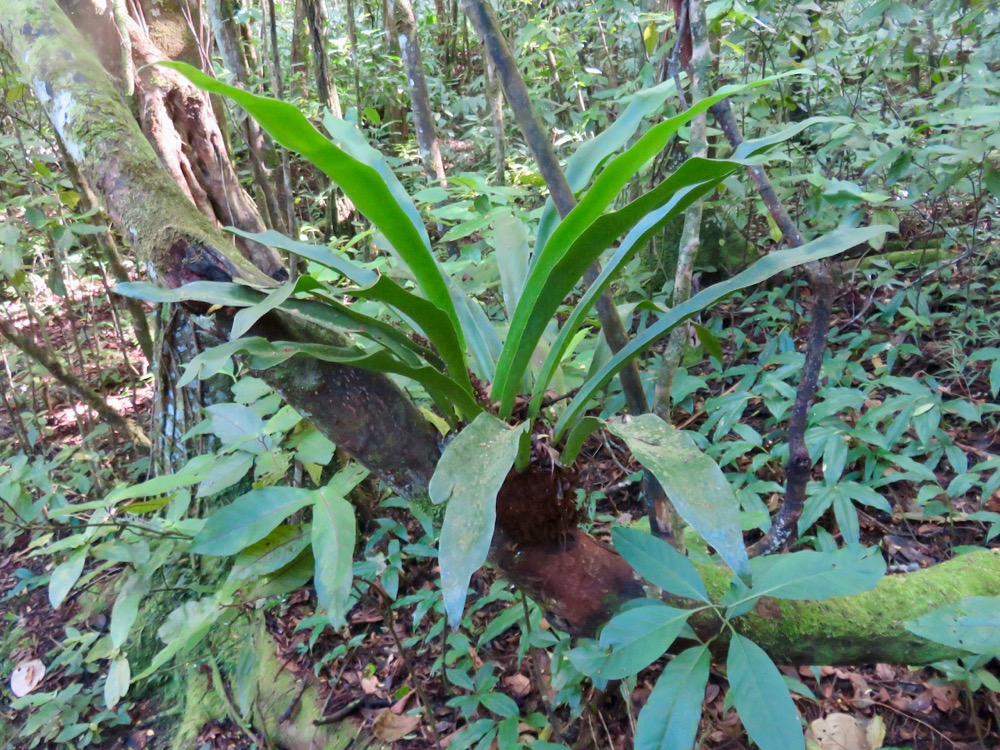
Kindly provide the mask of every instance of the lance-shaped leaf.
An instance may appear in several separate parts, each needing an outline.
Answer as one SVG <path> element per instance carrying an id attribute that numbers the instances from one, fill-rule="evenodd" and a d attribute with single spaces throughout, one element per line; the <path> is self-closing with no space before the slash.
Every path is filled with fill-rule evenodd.
<path id="1" fill-rule="evenodd" d="M 781 674 L 767 655 L 758 645 L 734 632 L 730 642 L 727 663 L 727 671 L 733 703 L 750 738 L 763 750 L 804 750 L 805 744 L 799 717 Z"/>
<path id="2" fill-rule="evenodd" d="M 348 603 L 351 591 L 353 555 L 356 537 L 355 512 L 345 496 L 369 473 L 362 466 L 353 465 L 339 472 L 327 486 L 317 490 L 313 510 L 311 537 L 315 568 L 314 579 L 319 607 L 326 611 L 330 624 L 337 629 L 345 625 Z"/>
<path id="3" fill-rule="evenodd" d="M 192 552 L 214 556 L 234 555 L 250 545 L 265 538 L 290 515 L 313 502 L 314 494 L 312 490 L 290 487 L 269 487 L 253 490 L 241 496 L 209 517 L 193 541 Z"/>
<path id="4" fill-rule="evenodd" d="M 448 502 L 442 526 L 439 555 L 444 600 L 449 621 L 454 627 L 460 623 L 471 576 L 485 563 L 496 523 L 496 498 L 517 456 L 519 444 L 529 424 L 513 429 L 489 413 L 482 413 L 459 433 L 446 448 L 430 481 L 428 494 L 434 503 Z"/>
<path id="5" fill-rule="evenodd" d="M 753 587 L 749 590 L 738 585 L 726 595 L 722 604 L 742 607 L 744 602 L 752 603 L 763 596 L 796 600 L 822 600 L 843 596 L 851 596 L 874 588 L 884 575 L 886 565 L 878 547 L 866 549 L 857 544 L 842 549 L 824 552 L 807 550 L 787 554 L 758 557 L 751 561 Z"/>
<path id="6" fill-rule="evenodd" d="M 696 199 L 718 186 L 724 179 L 738 170 L 737 164 L 766 151 L 818 122 L 825 122 L 832 118 L 811 118 L 774 134 L 743 142 L 730 162 L 703 162 L 695 160 L 685 164 L 656 188 L 619 211 L 610 213 L 594 221 L 586 235 L 574 241 L 570 257 L 576 257 L 580 243 L 590 239 L 589 235 L 603 231 L 611 216 L 616 216 L 625 221 L 620 228 L 628 233 L 605 265 L 597 279 L 589 286 L 562 327 L 536 379 L 528 412 L 529 417 L 534 417 L 538 412 L 542 398 L 573 337 L 598 299 L 625 265 L 633 258 L 638 248 L 644 247 L 665 223 L 677 216 Z M 518 351 L 511 355 L 512 368 L 516 369 L 525 356 L 524 352 Z M 529 317 L 526 325 L 529 332 L 533 332 L 540 322 Z M 567 261 L 558 261 L 552 276 L 557 278 Z M 498 364 L 498 374 L 502 374 L 507 365 L 505 360 Z M 502 412 L 506 403 L 498 392 Z M 649 211 L 639 219 L 634 213 Z M 635 225 L 628 230 L 629 220 Z M 581 273 L 577 264 L 574 271 Z"/>
<path id="7" fill-rule="evenodd" d="M 612 539 L 616 549 L 638 574 L 656 586 L 676 596 L 709 602 L 709 597 L 699 574 L 692 562 L 666 542 L 647 533 L 634 529 L 615 527 L 612 531 Z"/>
<path id="8" fill-rule="evenodd" d="M 357 265 L 326 247 L 292 240 L 272 230 L 261 233 L 253 233 L 230 229 L 232 233 L 272 247 L 293 253 L 337 272 L 358 286 L 350 289 L 351 296 L 382 302 L 413 328 L 434 344 L 452 376 L 471 392 L 460 335 L 448 317 L 438 306 L 404 289 L 393 279 Z M 354 318 L 357 324 L 372 325 L 362 318 Z M 348 324 L 347 328 L 364 332 L 364 328 L 353 328 Z"/>
<path id="9" fill-rule="evenodd" d="M 656 321 L 625 346 L 586 381 L 561 417 L 556 427 L 557 440 L 581 418 L 593 396 L 626 364 L 639 355 L 685 320 L 730 294 L 761 282 L 798 265 L 831 257 L 893 230 L 891 226 L 875 226 L 862 228 L 840 228 L 802 246 L 771 253 L 754 264 L 749 268 L 724 282 L 711 286 L 658 317 Z"/>
<path id="10" fill-rule="evenodd" d="M 690 750 L 694 745 L 710 670 L 710 658 L 707 646 L 702 645 L 686 650 L 674 658 L 663 671 L 639 716 L 634 743 L 635 750 Z"/>
<path id="11" fill-rule="evenodd" d="M 1000 655 L 1000 597 L 969 597 L 937 609 L 915 620 L 904 623 L 908 630 L 921 637 L 975 654 Z"/>
<path id="12" fill-rule="evenodd" d="M 590 198 L 598 214 L 605 209 L 627 182 L 651 159 L 662 150 L 680 127 L 722 99 L 790 75 L 812 75 L 804 71 L 788 71 L 783 73 L 746 84 L 733 84 L 722 87 L 714 95 L 699 102 L 683 113 L 655 125 L 632 146 L 609 163 L 593 186 L 599 190 Z M 628 142 L 646 117 L 661 110 L 664 102 L 676 92 L 673 80 L 635 93 L 625 111 L 606 130 L 580 145 L 567 162 L 565 171 L 567 180 L 574 193 L 580 192 L 608 157 Z M 540 221 L 532 258 L 532 264 L 543 254 L 553 231 L 560 220 L 551 199 L 546 202 Z"/>
<path id="13" fill-rule="evenodd" d="M 697 448 L 691 438 L 653 414 L 647 414 L 629 420 L 608 422 L 608 430 L 625 441 L 635 458 L 656 477 L 681 517 L 710 544 L 740 577 L 749 580 L 750 570 L 739 518 L 739 503 L 717 463 Z"/>
<path id="14" fill-rule="evenodd" d="M 279 364 L 296 355 L 301 354 L 325 361 L 348 365 L 355 368 L 387 373 L 393 373 L 410 378 L 422 385 L 446 415 L 454 421 L 455 410 L 466 417 L 477 415 L 483 410 L 470 394 L 456 382 L 429 365 L 412 365 L 400 360 L 384 349 L 374 348 L 366 350 L 356 347 L 338 347 L 320 344 L 309 344 L 294 342 L 270 342 L 261 338 L 247 338 L 221 345 L 199 355 L 190 363 L 189 368 L 199 366 L 199 358 L 216 356 L 215 351 L 222 350 L 231 355 L 240 351 L 248 353 L 252 358 L 251 364 L 254 368 L 265 369 Z"/>
<path id="15" fill-rule="evenodd" d="M 614 616 L 602 630 L 599 641 L 601 646 L 609 650 L 607 656 L 589 671 L 590 676 L 605 679 L 619 679 L 636 674 L 664 654 L 684 628 L 691 611 L 673 608 L 656 601 L 620 613 Z"/>
<path id="16" fill-rule="evenodd" d="M 387 239 L 397 254 L 409 268 L 425 296 L 447 315 L 456 330 L 461 329 L 444 274 L 432 254 L 426 233 L 410 201 L 400 190 L 393 190 L 384 173 L 325 138 L 293 105 L 253 94 L 217 81 L 192 66 L 178 62 L 158 63 L 178 71 L 203 90 L 228 97 L 244 108 L 276 142 L 306 158 L 333 179 L 357 207 Z"/>

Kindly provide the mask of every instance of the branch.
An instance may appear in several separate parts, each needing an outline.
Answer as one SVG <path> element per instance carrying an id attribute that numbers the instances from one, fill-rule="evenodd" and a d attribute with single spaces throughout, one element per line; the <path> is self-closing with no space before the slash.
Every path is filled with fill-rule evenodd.
<path id="1" fill-rule="evenodd" d="M 106 422 L 122 431 L 138 445 L 147 450 L 151 447 L 150 439 L 136 423 L 120 414 L 102 396 L 79 377 L 66 369 L 58 359 L 27 336 L 21 333 L 6 319 L 0 317 L 0 335 L 8 340 L 26 355 L 46 369 L 53 377 L 90 408 Z"/>
<path id="2" fill-rule="evenodd" d="M 814 303 L 804 366 L 796 394 L 788 434 L 789 456 L 786 466 L 786 482 L 785 497 L 770 531 L 748 550 L 753 555 L 768 554 L 788 547 L 798 536 L 797 524 L 802 512 L 806 487 L 812 467 L 812 461 L 804 440 L 808 414 L 816 391 L 827 339 L 833 295 L 833 283 L 827 263 L 813 262 L 805 265 L 814 293 Z M 786 243 L 793 248 L 804 244 L 801 234 L 778 197 L 763 167 L 759 165 L 748 166 L 748 172 L 772 218 L 779 228 Z M 735 149 L 742 143 L 743 139 L 728 99 L 724 99 L 710 107 L 712 113 L 731 146 Z"/>

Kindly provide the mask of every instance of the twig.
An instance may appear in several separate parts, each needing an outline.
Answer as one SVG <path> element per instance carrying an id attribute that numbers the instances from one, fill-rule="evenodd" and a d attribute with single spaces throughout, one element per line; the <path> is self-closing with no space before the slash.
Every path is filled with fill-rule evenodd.
<path id="1" fill-rule="evenodd" d="M 395 619 L 392 610 L 392 599 L 377 582 L 371 581 L 369 586 L 378 593 L 382 605 L 384 617 L 401 659 L 409 674 L 413 683 L 413 687 L 421 702 L 424 715 L 435 743 L 437 750 L 443 750 L 441 739 L 436 726 L 436 722 L 429 699 L 418 676 L 408 658 L 407 652 L 400 639 L 395 627 Z"/>
<path id="2" fill-rule="evenodd" d="M 313 721 L 314 726 L 318 726 L 327 725 L 339 722 L 355 711 L 361 706 L 363 699 L 359 698 L 351 701 L 336 711 Z"/>
<path id="3" fill-rule="evenodd" d="M 286 722 L 290 719 L 293 712 L 300 701 L 304 693 L 308 686 L 308 682 L 305 678 L 301 678 L 299 688 L 287 707 L 281 714 L 278 719 L 278 723 L 282 724 Z"/>

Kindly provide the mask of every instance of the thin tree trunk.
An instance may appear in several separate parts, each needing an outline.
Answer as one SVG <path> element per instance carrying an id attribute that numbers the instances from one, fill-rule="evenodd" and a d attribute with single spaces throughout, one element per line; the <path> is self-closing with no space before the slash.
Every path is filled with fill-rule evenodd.
<path id="1" fill-rule="evenodd" d="M 328 56 L 326 51 L 327 15 L 325 0 L 303 0 L 306 19 L 308 24 L 315 68 L 318 94 L 321 102 L 328 107 L 336 118 L 342 119 L 343 113 L 336 85 L 331 73 Z"/>
<path id="2" fill-rule="evenodd" d="M 282 207 L 273 185 L 272 170 L 266 162 L 265 152 L 274 157 L 274 148 L 252 117 L 245 117 L 241 128 L 246 142 L 255 184 L 263 200 L 269 226 L 283 232 L 287 231 Z M 237 26 L 233 20 L 234 10 L 233 0 L 207 0 L 206 7 L 219 51 L 226 68 L 230 71 L 239 87 L 251 91 L 249 73 Z"/>
<path id="3" fill-rule="evenodd" d="M 690 74 L 689 105 L 693 106 L 706 97 L 711 66 L 711 55 L 704 9 L 700 0 L 685 0 L 692 40 L 692 55 L 688 69 Z M 699 199 L 686 209 L 680 244 L 671 305 L 675 307 L 689 299 L 691 295 L 694 266 L 700 247 L 700 235 L 703 215 L 704 199 Z M 666 421 L 670 421 L 672 383 L 686 349 L 689 337 L 689 326 L 683 325 L 674 329 L 670 334 L 657 379 L 654 403 L 654 412 Z M 692 120 L 690 127 L 689 158 L 707 156 L 708 148 L 706 128 L 707 116 L 702 112 Z"/>
<path id="4" fill-rule="evenodd" d="M 416 21 L 410 0 L 393 0 L 398 42 L 410 94 L 411 106 L 417 143 L 426 174 L 430 178 L 439 182 L 442 186 L 446 184 L 446 176 L 430 103 L 422 60 Z"/>

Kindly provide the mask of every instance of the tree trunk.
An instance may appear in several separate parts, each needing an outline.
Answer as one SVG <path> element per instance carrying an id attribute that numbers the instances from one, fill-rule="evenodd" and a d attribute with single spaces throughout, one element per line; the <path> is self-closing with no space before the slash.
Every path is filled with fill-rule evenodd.
<path id="1" fill-rule="evenodd" d="M 244 117 L 241 129 L 247 147 L 255 184 L 263 201 L 269 226 L 281 232 L 287 231 L 281 202 L 273 186 L 274 180 L 272 173 L 276 166 L 280 168 L 273 145 L 252 118 Z M 238 87 L 251 91 L 249 72 L 238 28 L 233 18 L 235 8 L 233 0 L 207 0 L 206 8 L 223 63 L 232 75 Z"/>
<path id="2" fill-rule="evenodd" d="M 399 47 L 410 94 L 412 112 L 417 143 L 426 174 L 444 186 L 446 176 L 430 103 L 421 55 L 417 24 L 410 0 L 391 0 L 394 5 L 394 11 Z"/>
<path id="3" fill-rule="evenodd" d="M 320 101 L 327 106 L 336 118 L 342 119 L 343 114 L 339 97 L 335 82 L 332 76 L 326 50 L 327 18 L 327 12 L 324 0 L 303 0 L 304 10 L 309 29 L 316 74 L 317 86 L 317 91 Z"/>

